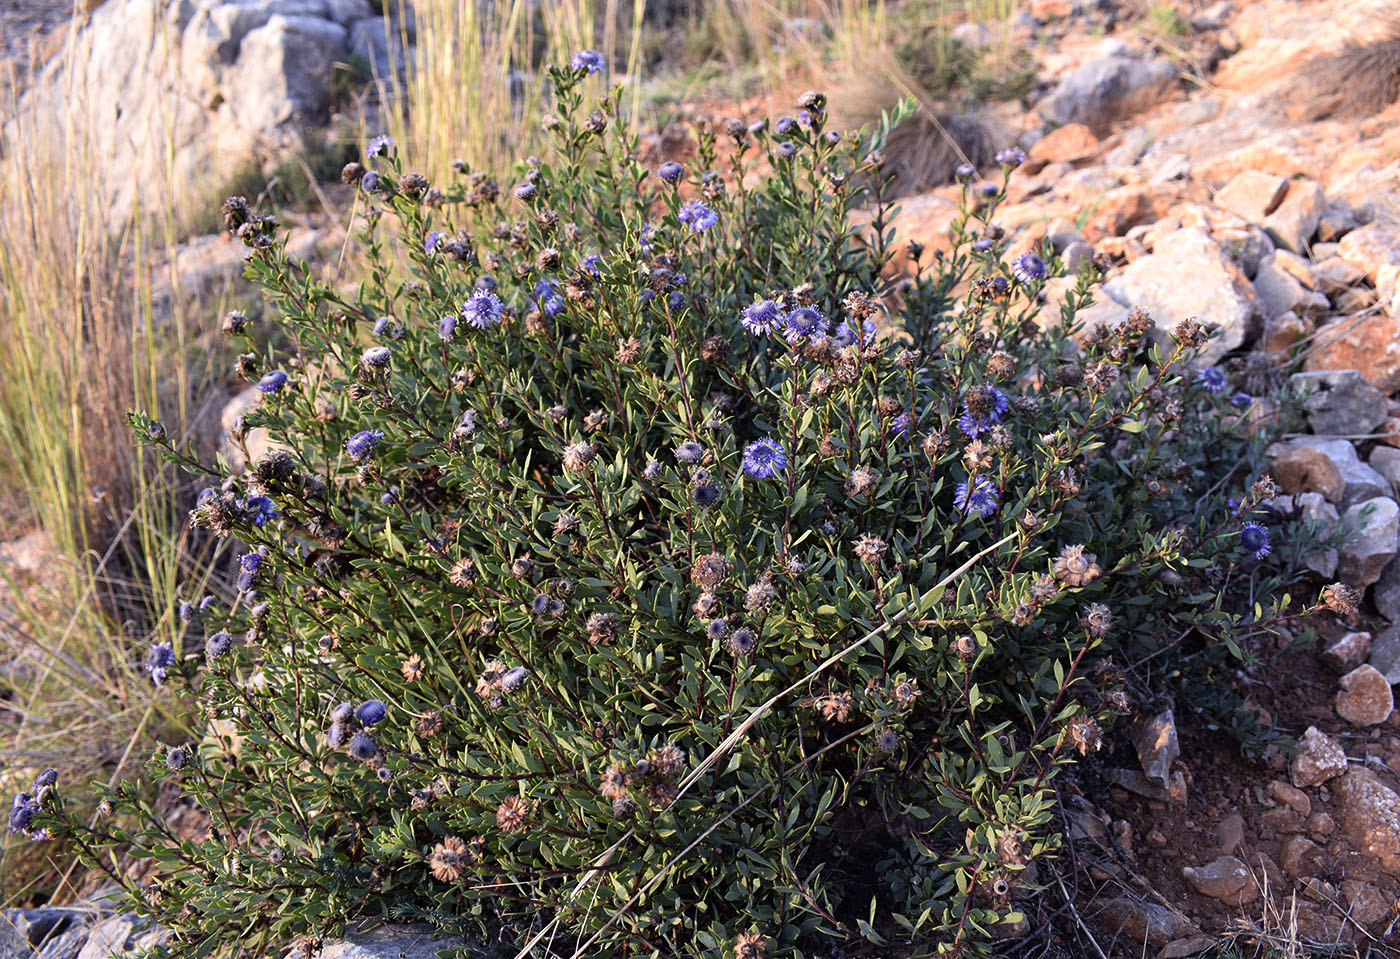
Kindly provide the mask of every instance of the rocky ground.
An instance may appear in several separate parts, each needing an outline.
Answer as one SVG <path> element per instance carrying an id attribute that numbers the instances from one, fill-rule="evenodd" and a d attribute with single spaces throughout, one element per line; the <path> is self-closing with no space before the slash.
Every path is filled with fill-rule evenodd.
<path id="1" fill-rule="evenodd" d="M 1248 762 L 1227 736 L 1168 701 L 1145 699 L 1143 713 L 1117 746 L 1078 766 L 1059 786 L 1069 846 L 1031 918 L 1050 927 L 1059 951 L 1026 954 L 1172 957 L 1198 954 L 1226 936 L 1345 945 L 1344 955 L 1400 956 L 1400 714 L 1394 710 L 1393 687 L 1400 682 L 1400 206 L 1400 105 L 1377 105 L 1366 117 L 1317 117 L 1293 80 L 1295 67 L 1348 41 L 1378 37 L 1400 5 L 1376 0 L 1271 0 L 1173 4 L 1181 29 L 1167 37 L 1142 28 L 1129 3 L 1031 0 L 1016 23 L 1017 38 L 1039 57 L 1039 85 L 1028 101 L 995 111 L 994 118 L 1029 153 L 996 220 L 1014 239 L 1008 257 L 1047 241 L 1072 263 L 1099 253 L 1113 262 L 1088 320 L 1114 324 L 1134 308 L 1146 309 L 1163 332 L 1190 316 L 1219 326 L 1208 359 L 1230 370 L 1254 423 L 1276 418 L 1275 390 L 1286 383 L 1307 391 L 1307 431 L 1284 436 L 1270 451 L 1278 515 L 1310 517 L 1339 534 L 1340 545 L 1305 558 L 1319 586 L 1338 579 L 1365 594 L 1356 615 L 1316 617 L 1317 645 L 1280 636 L 1257 675 L 1234 679 L 1266 718 L 1299 743 L 1298 755 L 1274 748 L 1260 763 Z M 946 248 L 960 187 L 948 186 L 905 197 L 897 226 L 905 240 Z M 183 294 L 232 282 L 242 248 L 215 237 L 193 239 L 177 256 Z M 92 925 L 66 914 L 61 921 L 18 919 L 15 933 L 49 959 L 98 959 L 78 931 Z M 336 231 L 310 218 L 298 228 L 306 255 L 337 239 Z M 768 102 L 698 104 L 693 114 L 727 115 L 772 112 Z M 139 942 L 139 929 L 118 917 L 111 927 L 123 946 Z M 1050 290 L 1044 317 L 1052 323 L 1066 282 Z M 0 927 L 0 959 L 22 946 Z M 971 43 L 994 32 L 969 23 L 960 34 Z M 684 138 L 658 135 L 652 148 L 662 155 Z M 369 946 L 350 945 L 340 956 L 372 956 Z M 405 932 L 394 949 L 422 941 L 419 932 Z M 229 421 L 246 399 L 230 392 Z M 218 61 L 235 72 L 241 53 Z"/>

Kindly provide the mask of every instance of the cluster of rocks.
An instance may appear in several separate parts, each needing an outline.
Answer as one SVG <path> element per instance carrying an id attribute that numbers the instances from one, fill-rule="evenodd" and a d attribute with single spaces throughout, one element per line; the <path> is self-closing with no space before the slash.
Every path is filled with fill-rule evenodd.
<path id="1" fill-rule="evenodd" d="M 164 208 L 170 184 L 213 190 L 247 164 L 275 157 L 300 144 L 307 130 L 321 128 L 332 105 L 333 72 L 357 60 L 361 69 L 385 79 L 402 70 L 414 37 L 412 21 L 377 15 L 367 0 L 110 0 L 97 6 L 72 39 L 72 56 L 54 56 L 20 100 L 17 115 L 4 127 L 4 140 L 44 134 L 47 116 L 69 116 L 91 139 L 90 152 L 104 160 L 90 171 L 98 179 L 83 186 L 108 197 L 114 220 L 118 225 L 138 200 L 147 210 Z"/>
<path id="2" fill-rule="evenodd" d="M 137 956 L 165 941 L 167 933 L 130 913 L 111 913 L 99 901 L 79 906 L 0 910 L 0 959 L 122 959 Z M 464 945 L 461 938 L 434 933 L 429 926 L 398 923 L 348 929 L 343 938 L 324 943 L 314 954 L 320 959 L 434 959 L 439 951 Z M 305 952 L 298 946 L 291 946 L 286 959 L 303 959 Z"/>

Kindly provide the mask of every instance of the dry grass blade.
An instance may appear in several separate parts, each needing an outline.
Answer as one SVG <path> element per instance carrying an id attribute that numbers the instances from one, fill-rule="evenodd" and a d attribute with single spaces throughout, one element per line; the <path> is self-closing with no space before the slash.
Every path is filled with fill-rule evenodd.
<path id="1" fill-rule="evenodd" d="M 1327 117 L 1362 118 L 1376 114 L 1400 99 L 1400 14 L 1391 14 L 1380 39 L 1369 42 L 1350 41 L 1337 53 L 1311 60 L 1299 68 L 1292 85 L 1290 100 L 1298 105 L 1293 109 L 1302 119 L 1317 120 Z"/>

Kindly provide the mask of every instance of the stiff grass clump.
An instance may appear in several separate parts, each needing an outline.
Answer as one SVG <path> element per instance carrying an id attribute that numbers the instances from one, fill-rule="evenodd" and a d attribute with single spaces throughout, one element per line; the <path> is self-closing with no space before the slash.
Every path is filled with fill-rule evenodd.
<path id="1" fill-rule="evenodd" d="M 244 472 L 225 476 L 144 411 L 129 418 L 137 437 L 175 466 L 209 476 L 189 523 L 241 548 L 231 594 L 186 587 L 176 640 L 153 634 L 143 664 L 152 685 L 188 698 L 215 730 L 153 750 L 148 771 L 209 813 L 207 832 L 178 835 L 132 785 L 106 790 L 99 820 L 67 814 L 67 772 L 44 773 L 16 802 L 12 826 L 108 874 L 132 906 L 170 928 L 170 954 L 269 953 L 298 940 L 311 945 L 357 918 L 421 919 L 522 955 L 813 956 L 843 945 L 916 956 L 971 950 L 1021 919 L 1039 858 L 1054 852 L 1052 782 L 1066 763 L 1092 755 L 1130 708 L 1120 664 L 1184 633 L 1223 650 L 1243 630 L 1265 631 L 1288 604 L 1256 506 L 1274 490 L 1253 478 L 1224 373 L 1187 367 L 1205 333 L 1188 321 L 1164 339 L 1140 312 L 1117 330 L 1077 328 L 1093 272 L 1080 276 L 1057 324 L 1037 325 L 1040 291 L 1063 268 L 1035 251 L 1004 260 L 1005 238 L 991 223 L 1006 183 L 966 188 L 952 251 L 934 259 L 913 248 L 908 279 L 896 283 L 882 147 L 908 105 L 874 128 L 843 134 L 828 127 L 825 95 L 804 92 L 792 117 L 702 132 L 692 161 L 643 168 L 616 88 L 595 90 L 606 57 L 587 50 L 550 72 L 550 144 L 499 181 L 481 166 L 427 178 L 384 136 L 343 173 L 354 184 L 364 271 L 353 293 L 327 286 L 287 254 L 279 227 L 234 196 L 222 208 L 275 312 L 282 350 L 235 322 L 240 371 L 264 396 L 237 429 L 267 428 L 273 445 Z M 111 849 L 132 847 L 155 864 L 139 881 L 113 867 Z M 850 225 L 865 204 L 871 229 Z"/>

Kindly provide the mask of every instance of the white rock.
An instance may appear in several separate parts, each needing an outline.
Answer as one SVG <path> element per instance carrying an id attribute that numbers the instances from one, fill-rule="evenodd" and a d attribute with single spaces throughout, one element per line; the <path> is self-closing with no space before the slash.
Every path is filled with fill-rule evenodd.
<path id="1" fill-rule="evenodd" d="M 1362 589 L 1378 580 L 1382 570 L 1397 554 L 1397 541 L 1400 537 L 1400 506 L 1390 497 L 1377 497 L 1352 505 L 1342 514 L 1342 524 L 1347 538 L 1340 550 L 1338 576 L 1343 583 Z"/>

